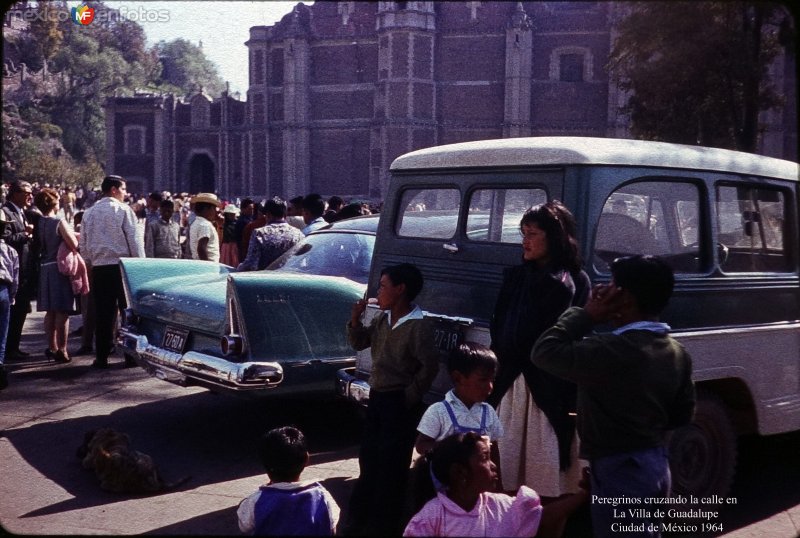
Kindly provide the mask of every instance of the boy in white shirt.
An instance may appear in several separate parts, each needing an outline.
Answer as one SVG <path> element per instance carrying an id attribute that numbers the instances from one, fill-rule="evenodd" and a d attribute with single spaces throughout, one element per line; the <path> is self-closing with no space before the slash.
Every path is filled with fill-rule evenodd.
<path id="1" fill-rule="evenodd" d="M 448 360 L 448 369 L 455 387 L 448 392 L 443 400 L 430 406 L 423 415 L 417 428 L 419 433 L 415 445 L 416 450 L 421 454 L 427 454 L 437 442 L 455 433 L 475 432 L 483 436 L 488 436 L 492 442 L 503 436 L 503 428 L 494 408 L 485 401 L 491 393 L 498 363 L 495 355 L 489 348 L 473 342 L 466 342 L 451 351 Z"/>

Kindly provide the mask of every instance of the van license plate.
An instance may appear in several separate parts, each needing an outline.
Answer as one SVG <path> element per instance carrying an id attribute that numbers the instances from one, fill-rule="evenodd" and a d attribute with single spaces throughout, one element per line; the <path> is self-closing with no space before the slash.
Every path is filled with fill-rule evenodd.
<path id="1" fill-rule="evenodd" d="M 170 351 L 177 353 L 183 353 L 188 338 L 189 330 L 183 330 L 168 326 L 165 331 L 164 337 L 162 343 L 162 347 Z"/>
<path id="2" fill-rule="evenodd" d="M 458 326 L 445 324 L 437 324 L 434 329 L 434 337 L 437 348 L 441 351 L 448 352 L 458 346 L 462 341 L 462 332 Z"/>

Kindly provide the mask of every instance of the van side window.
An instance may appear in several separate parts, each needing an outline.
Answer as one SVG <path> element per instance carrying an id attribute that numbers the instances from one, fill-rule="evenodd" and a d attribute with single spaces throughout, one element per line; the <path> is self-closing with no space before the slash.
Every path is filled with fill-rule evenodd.
<path id="1" fill-rule="evenodd" d="M 727 256 L 719 261 L 723 272 L 785 272 L 790 270 L 788 253 L 785 246 L 784 236 L 785 232 L 784 222 L 785 206 L 784 194 L 776 189 L 767 189 L 760 187 L 719 185 L 717 189 L 717 212 L 719 232 L 719 242 L 727 248 Z"/>
<path id="2" fill-rule="evenodd" d="M 478 189 L 472 192 L 469 198 L 469 210 L 467 218 L 466 231 L 468 239 L 475 241 L 486 241 L 508 243 L 517 243 L 521 241 L 519 231 L 520 220 L 527 209 L 547 202 L 547 192 L 540 188 L 514 189 Z"/>
<path id="3" fill-rule="evenodd" d="M 610 263 L 618 257 L 640 254 L 661 256 L 669 262 L 676 273 L 701 272 L 700 260 L 699 221 L 700 198 L 698 188 L 693 183 L 661 180 L 639 181 L 625 185 L 610 194 L 606 200 L 596 228 L 594 243 L 593 263 L 598 272 L 608 272 Z"/>
<path id="4" fill-rule="evenodd" d="M 403 192 L 398 213 L 397 234 L 402 237 L 422 237 L 440 239 L 448 239 L 453 237 L 456 231 L 460 204 L 460 191 L 454 188 L 441 188 L 437 189 L 410 189 Z"/>

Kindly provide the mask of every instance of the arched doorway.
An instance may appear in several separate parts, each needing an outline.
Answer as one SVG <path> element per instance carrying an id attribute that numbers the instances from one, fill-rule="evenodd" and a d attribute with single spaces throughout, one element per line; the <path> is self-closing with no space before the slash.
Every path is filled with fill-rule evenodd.
<path id="1" fill-rule="evenodd" d="M 188 170 L 188 182 L 189 192 L 194 194 L 202 192 L 215 192 L 214 175 L 214 164 L 210 157 L 204 153 L 193 155 L 189 163 Z"/>

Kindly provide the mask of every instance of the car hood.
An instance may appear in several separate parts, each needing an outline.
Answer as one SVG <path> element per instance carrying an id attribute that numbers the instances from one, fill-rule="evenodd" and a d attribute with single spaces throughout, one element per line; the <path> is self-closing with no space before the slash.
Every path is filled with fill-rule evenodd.
<path id="1" fill-rule="evenodd" d="M 226 321 L 226 297 L 227 281 L 231 268 L 219 264 L 193 260 L 179 260 L 128 258 L 120 261 L 129 305 L 137 314 L 145 318 L 156 319 L 163 322 L 197 329 L 203 332 L 215 334 L 223 334 Z"/>

